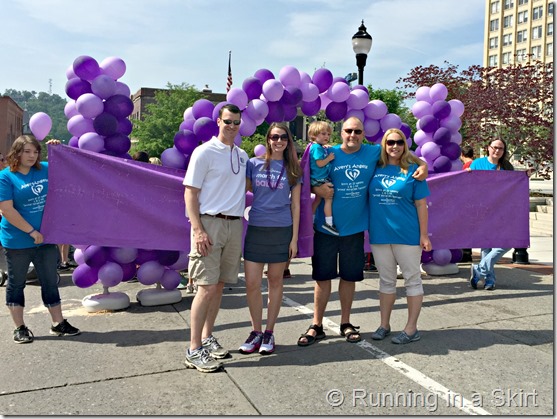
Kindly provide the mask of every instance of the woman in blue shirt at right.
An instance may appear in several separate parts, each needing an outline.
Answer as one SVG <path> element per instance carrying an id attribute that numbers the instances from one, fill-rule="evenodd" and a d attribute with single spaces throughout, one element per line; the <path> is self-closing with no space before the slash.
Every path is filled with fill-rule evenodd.
<path id="1" fill-rule="evenodd" d="M 369 187 L 370 211 L 369 236 L 380 279 L 380 308 L 381 326 L 370 336 L 375 340 L 381 340 L 391 333 L 390 318 L 396 298 L 397 264 L 400 266 L 405 282 L 408 310 L 408 318 L 405 328 L 396 336 L 392 338 L 392 343 L 403 344 L 417 341 L 421 338 L 417 328 L 417 323 L 423 300 L 423 290 L 420 266 L 422 250 L 431 251 L 431 244 L 428 234 L 428 215 L 426 197 L 430 194 L 426 181 L 418 181 L 411 176 L 419 166 L 412 162 L 412 155 L 408 147 L 405 135 L 398 129 L 389 129 L 384 133 L 380 159 Z"/>

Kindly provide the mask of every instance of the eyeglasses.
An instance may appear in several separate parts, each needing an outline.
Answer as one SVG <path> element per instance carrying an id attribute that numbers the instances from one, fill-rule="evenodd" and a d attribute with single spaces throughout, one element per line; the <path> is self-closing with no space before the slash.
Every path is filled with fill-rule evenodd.
<path id="1" fill-rule="evenodd" d="M 499 147 L 491 146 L 490 144 L 489 148 L 490 147 L 495 151 L 503 151 L 504 149 L 504 147 Z"/>
<path id="2" fill-rule="evenodd" d="M 404 146 L 405 142 L 406 141 L 402 139 L 396 140 L 388 139 L 390 140 L 386 140 L 386 145 L 389 146 L 394 146 L 395 144 L 398 146 Z"/>
<path id="3" fill-rule="evenodd" d="M 355 135 L 359 135 L 362 134 L 363 131 L 360 129 L 344 129 L 345 133 L 348 133 L 346 134 L 351 135 L 353 132 Z"/>
<path id="4" fill-rule="evenodd" d="M 286 134 L 277 135 L 279 134 L 274 134 L 268 137 L 272 140 L 275 141 L 283 140 L 281 141 L 288 141 L 289 139 L 289 138 L 288 134 L 284 133 Z"/>
<path id="5" fill-rule="evenodd" d="M 221 120 L 225 123 L 223 124 L 229 125 L 233 123 L 236 127 L 237 126 L 241 124 L 241 120 L 235 120 L 223 119 L 225 120 Z"/>

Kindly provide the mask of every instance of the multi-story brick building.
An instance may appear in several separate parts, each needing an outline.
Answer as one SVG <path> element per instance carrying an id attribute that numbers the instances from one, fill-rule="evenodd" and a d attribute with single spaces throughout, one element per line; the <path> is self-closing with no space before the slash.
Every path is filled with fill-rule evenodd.
<path id="1" fill-rule="evenodd" d="M 0 96 L 0 152 L 5 156 L 10 149 L 15 139 L 22 135 L 23 129 L 24 110 L 9 96 Z"/>

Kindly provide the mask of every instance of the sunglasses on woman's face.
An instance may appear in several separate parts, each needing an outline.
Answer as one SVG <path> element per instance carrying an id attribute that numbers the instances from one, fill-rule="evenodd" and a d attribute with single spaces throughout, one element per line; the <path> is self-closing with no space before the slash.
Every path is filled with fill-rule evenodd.
<path id="1" fill-rule="evenodd" d="M 389 146 L 394 146 L 395 144 L 398 146 L 404 146 L 405 142 L 406 141 L 402 139 L 396 140 L 392 140 L 392 139 L 390 140 L 386 140 L 386 145 Z"/>
<path id="2" fill-rule="evenodd" d="M 288 134 L 284 134 L 278 135 L 279 134 L 274 134 L 268 137 L 273 141 L 277 141 L 281 140 L 284 141 L 288 141 L 289 137 L 288 138 Z"/>

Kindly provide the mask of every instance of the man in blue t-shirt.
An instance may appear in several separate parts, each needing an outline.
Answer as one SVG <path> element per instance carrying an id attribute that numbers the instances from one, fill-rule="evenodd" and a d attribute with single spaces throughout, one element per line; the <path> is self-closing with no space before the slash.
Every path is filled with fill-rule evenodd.
<path id="1" fill-rule="evenodd" d="M 322 324 L 323 318 L 331 292 L 331 280 L 340 276 L 338 292 L 341 305 L 341 336 L 345 336 L 348 342 L 357 342 L 362 340 L 357 327 L 350 324 L 350 313 L 355 291 L 355 283 L 363 280 L 364 254 L 364 232 L 367 228 L 369 207 L 368 198 L 368 188 L 380 156 L 380 146 L 372 144 L 363 144 L 364 134 L 363 124 L 357 117 L 351 117 L 344 121 L 341 132 L 342 144 L 332 148 L 336 158 L 331 162 L 330 174 L 334 189 L 326 185 L 311 188 L 315 194 L 324 198 L 332 198 L 334 193 L 333 213 L 345 215 L 334 219 L 339 236 L 331 235 L 321 227 L 324 222 L 323 201 L 317 209 L 314 224 L 314 254 L 312 258 L 312 277 L 315 281 L 314 294 L 314 314 L 313 323 L 298 340 L 298 346 L 308 346 L 325 337 Z M 423 181 L 427 176 L 427 169 L 424 164 L 416 171 L 415 177 Z"/>

